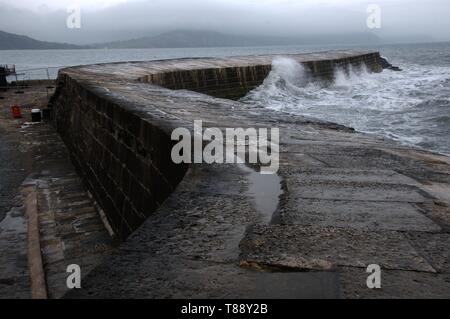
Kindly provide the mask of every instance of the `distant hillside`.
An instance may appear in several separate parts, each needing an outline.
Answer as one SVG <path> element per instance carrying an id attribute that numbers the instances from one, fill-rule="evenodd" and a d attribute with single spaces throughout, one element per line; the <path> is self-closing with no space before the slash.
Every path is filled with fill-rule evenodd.
<path id="1" fill-rule="evenodd" d="M 57 49 L 79 49 L 84 47 L 69 44 L 48 42 L 36 40 L 26 36 L 9 33 L 0 31 L 0 50 L 20 50 L 24 49 L 34 50 Z"/>
<path id="2" fill-rule="evenodd" d="M 99 44 L 92 46 L 98 48 L 122 49 L 163 48 L 182 48 L 205 47 L 220 47 L 243 46 L 287 45 L 318 44 L 357 44 L 380 43 L 381 39 L 374 34 L 368 33 L 341 35 L 328 35 L 293 37 L 258 37 L 229 35 L 211 31 L 172 31 L 160 35 L 129 40 L 112 42 Z"/>
<path id="3" fill-rule="evenodd" d="M 80 46 L 63 43 L 48 42 L 36 40 L 26 36 L 13 34 L 0 31 L 0 50 L 20 50 L 25 49 L 34 50 L 57 49 L 79 49 L 94 48 L 127 49 L 164 48 L 186 48 L 209 47 L 237 47 L 283 45 L 315 45 L 338 44 L 370 44 L 381 43 L 382 41 L 379 37 L 371 33 L 364 33 L 337 35 L 316 35 L 293 37 L 239 36 L 210 31 L 175 31 L 164 33 L 160 35 L 129 40 L 103 43 L 86 46 Z"/>

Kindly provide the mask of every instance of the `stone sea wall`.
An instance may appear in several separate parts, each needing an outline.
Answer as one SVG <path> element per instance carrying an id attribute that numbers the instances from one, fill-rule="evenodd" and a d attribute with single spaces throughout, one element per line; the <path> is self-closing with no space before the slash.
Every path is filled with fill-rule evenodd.
<path id="1" fill-rule="evenodd" d="M 80 175 L 106 214 L 111 225 L 118 237 L 125 239 L 161 206 L 183 178 L 188 169 L 188 165 L 175 165 L 171 159 L 171 150 L 175 142 L 171 140 L 171 132 L 174 128 L 187 125 L 192 122 L 182 122 L 184 117 L 202 118 L 202 112 L 185 114 L 187 108 L 196 109 L 196 103 L 209 103 L 215 112 L 230 109 L 224 100 L 216 100 L 209 97 L 187 100 L 172 90 L 184 89 L 207 94 L 214 97 L 237 99 L 262 83 L 269 73 L 273 56 L 260 56 L 223 59 L 191 59 L 145 62 L 118 63 L 77 67 L 60 70 L 56 92 L 50 102 L 54 124 L 68 148 L 71 157 Z M 363 62 L 371 72 L 381 72 L 380 55 L 376 52 L 359 52 L 345 51 L 339 52 L 289 56 L 308 67 L 316 77 L 331 78 L 336 67 L 360 66 Z M 221 112 L 215 120 L 222 123 L 230 116 L 237 117 L 241 103 L 233 102 L 234 114 Z M 241 125 L 255 125 L 247 121 Z"/>
<path id="2" fill-rule="evenodd" d="M 141 78 L 140 81 L 154 84 L 175 90 L 184 89 L 199 92 L 220 98 L 237 99 L 242 98 L 249 92 L 262 84 L 264 80 L 269 74 L 272 68 L 271 64 L 260 64 L 262 65 L 241 66 L 186 70 L 172 70 L 165 72 L 147 75 Z M 323 79 L 332 79 L 335 73 L 336 68 L 342 68 L 346 71 L 350 65 L 358 67 L 364 64 L 371 72 L 381 72 L 380 56 L 378 52 L 370 53 L 343 58 L 329 59 L 301 62 L 310 71 L 313 76 Z"/>
<path id="3" fill-rule="evenodd" d="M 187 166 L 173 164 L 170 155 L 173 144 L 168 133 L 130 111 L 124 105 L 120 105 L 82 85 L 65 74 L 60 74 L 57 92 L 51 101 L 55 126 L 68 148 L 72 160 L 81 176 L 99 204 L 103 208 L 114 231 L 118 237 L 124 239 L 133 231 L 164 202 L 184 176 Z"/>

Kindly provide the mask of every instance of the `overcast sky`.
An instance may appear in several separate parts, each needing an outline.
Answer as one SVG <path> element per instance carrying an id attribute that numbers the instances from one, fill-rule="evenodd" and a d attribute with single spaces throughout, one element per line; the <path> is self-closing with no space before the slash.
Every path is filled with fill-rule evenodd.
<path id="1" fill-rule="evenodd" d="M 0 0 L 0 30 L 27 35 L 43 40 L 74 43 L 84 43 L 103 42 L 120 39 L 126 39 L 148 35 L 154 35 L 165 31 L 185 29 L 194 30 L 211 30 L 233 34 L 291 36 L 310 34 L 327 34 L 373 32 L 385 37 L 412 36 L 418 35 L 431 37 L 436 40 L 450 40 L 450 0 L 288 0 L 95 0 Z M 369 30 L 366 25 L 368 4 L 377 3 L 382 9 L 382 28 L 378 30 Z M 81 8 L 81 29 L 70 29 L 66 28 L 67 7 L 74 4 L 79 4 Z"/>

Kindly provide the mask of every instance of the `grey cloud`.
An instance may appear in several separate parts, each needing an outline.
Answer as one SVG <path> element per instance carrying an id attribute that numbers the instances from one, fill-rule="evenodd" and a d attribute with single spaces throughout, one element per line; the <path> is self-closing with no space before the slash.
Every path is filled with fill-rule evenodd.
<path id="1" fill-rule="evenodd" d="M 395 0 L 368 1 L 320 2 L 316 4 L 310 1 L 262 1 L 186 0 L 151 0 L 126 3 L 96 11 L 82 11 L 82 30 L 71 30 L 66 28 L 65 23 L 68 13 L 63 10 L 50 11 L 46 9 L 39 13 L 24 9 L 15 9 L 0 1 L 2 16 L 0 23 L 0 30 L 28 35 L 43 40 L 84 44 L 153 35 L 166 31 L 182 29 L 199 30 L 213 30 L 231 34 L 250 35 L 291 36 L 369 32 L 365 24 L 367 16 L 365 10 L 368 3 L 378 2 L 382 6 L 383 28 L 377 32 L 384 36 L 399 36 L 426 35 L 439 40 L 449 40 L 450 20 L 446 18 L 450 12 L 450 2 L 446 0 L 412 1 Z"/>

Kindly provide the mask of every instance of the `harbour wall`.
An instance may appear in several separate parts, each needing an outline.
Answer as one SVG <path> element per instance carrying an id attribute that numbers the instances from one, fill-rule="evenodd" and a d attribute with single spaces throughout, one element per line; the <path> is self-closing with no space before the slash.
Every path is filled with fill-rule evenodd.
<path id="1" fill-rule="evenodd" d="M 171 138 L 171 133 L 174 128 L 189 126 L 189 122 L 183 119 L 183 113 L 190 102 L 171 90 L 187 90 L 209 95 L 199 99 L 218 106 L 221 110 L 217 118 L 217 124 L 220 128 L 221 119 L 230 118 L 229 108 L 224 107 L 225 101 L 211 97 L 236 100 L 261 84 L 270 72 L 274 55 L 223 59 L 188 59 L 146 62 L 113 63 L 64 69 L 59 72 L 56 91 L 49 104 L 54 124 L 68 148 L 72 160 L 88 188 L 105 212 L 109 222 L 118 237 L 125 239 L 156 211 L 174 190 L 185 175 L 189 167 L 183 164 L 177 165 L 171 159 L 171 150 L 175 143 Z M 305 65 L 313 75 L 322 78 L 332 78 L 336 66 L 347 70 L 350 65 L 358 66 L 364 63 L 370 72 L 382 72 L 379 52 L 360 52 L 346 51 L 293 55 L 289 57 Z M 235 109 L 239 109 L 239 102 L 234 102 Z"/>

